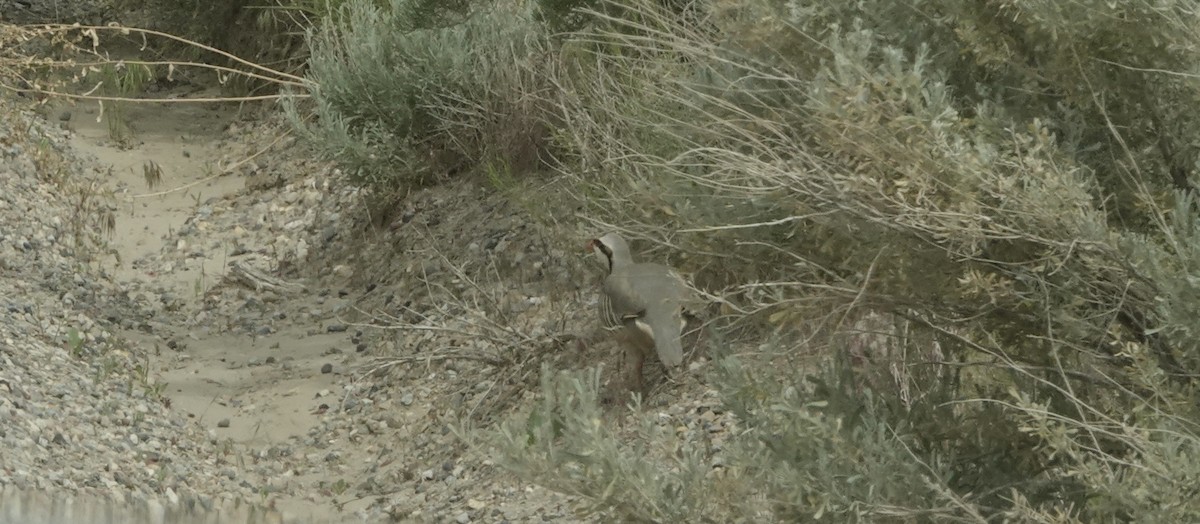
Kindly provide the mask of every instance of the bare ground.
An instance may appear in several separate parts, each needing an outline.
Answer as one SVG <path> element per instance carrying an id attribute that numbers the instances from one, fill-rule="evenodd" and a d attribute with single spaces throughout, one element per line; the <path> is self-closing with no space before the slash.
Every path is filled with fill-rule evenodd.
<path id="1" fill-rule="evenodd" d="M 386 216 L 368 215 L 362 194 L 344 184 L 331 166 L 315 160 L 280 126 L 231 106 L 174 103 L 131 105 L 122 111 L 131 132 L 125 141 L 115 140 L 93 106 L 52 106 L 42 111 L 73 129 L 72 146 L 111 168 L 110 186 L 118 200 L 117 229 L 110 242 L 117 256 L 104 260 L 115 276 L 158 312 L 149 321 L 127 322 L 119 333 L 148 354 L 170 408 L 228 445 L 228 461 L 287 522 L 330 522 L 390 519 L 427 522 L 576 521 L 571 498 L 516 481 L 498 468 L 487 450 L 467 448 L 457 436 L 464 428 L 487 425 L 531 400 L 542 362 L 561 368 L 602 365 L 611 373 L 619 364 L 613 346 L 595 338 L 590 311 L 598 268 L 587 265 L 581 247 L 591 233 L 568 217 L 530 217 L 541 210 L 515 207 L 498 189 L 464 179 L 413 193 Z M 665 410 L 679 392 L 658 388 L 648 405 Z M 694 402 L 669 412 L 695 411 Z"/>

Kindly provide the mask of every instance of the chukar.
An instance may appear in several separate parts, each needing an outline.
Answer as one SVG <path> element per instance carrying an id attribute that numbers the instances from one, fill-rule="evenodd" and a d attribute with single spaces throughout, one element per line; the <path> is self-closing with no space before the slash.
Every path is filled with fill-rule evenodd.
<path id="1" fill-rule="evenodd" d="M 683 353 L 681 334 L 684 325 L 683 308 L 691 296 L 690 290 L 682 278 L 671 268 L 660 264 L 634 262 L 627 242 L 616 233 L 610 233 L 589 242 L 588 248 L 610 270 L 602 285 L 599 302 L 601 318 L 606 327 L 623 329 L 635 351 L 631 352 L 634 363 L 632 378 L 638 389 L 642 390 L 642 365 L 647 354 L 654 351 L 667 369 L 671 371 L 682 363 Z"/>

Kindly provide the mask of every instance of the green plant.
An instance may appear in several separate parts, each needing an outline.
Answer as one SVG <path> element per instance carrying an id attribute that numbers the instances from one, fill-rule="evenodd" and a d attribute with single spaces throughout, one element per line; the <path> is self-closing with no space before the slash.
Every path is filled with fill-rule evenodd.
<path id="1" fill-rule="evenodd" d="M 146 355 L 133 365 L 130 385 L 136 384 L 143 392 L 147 397 L 155 399 L 162 399 L 167 384 L 158 380 L 152 376 L 152 370 L 149 356 Z"/>
<path id="2" fill-rule="evenodd" d="M 546 40 L 526 9 L 496 6 L 468 12 L 468 2 L 453 4 L 460 8 L 432 8 L 428 1 L 395 1 L 389 10 L 363 3 L 351 3 L 308 36 L 312 54 L 309 72 L 314 105 L 304 110 L 294 102 L 286 108 L 297 129 L 324 154 L 340 162 L 354 183 L 382 192 L 430 182 L 498 160 L 521 172 L 537 166 L 541 156 L 543 129 L 532 93 L 545 88 L 544 76 L 537 74 Z"/>
<path id="3" fill-rule="evenodd" d="M 516 181 L 511 168 L 503 159 L 497 159 L 487 163 L 484 167 L 486 178 L 491 187 L 498 191 L 503 192 L 512 191 L 516 186 Z"/>
<path id="4" fill-rule="evenodd" d="M 142 92 L 148 82 L 154 78 L 152 69 L 145 65 L 127 65 L 121 62 L 103 64 L 100 69 L 102 91 L 106 96 L 120 98 L 132 98 Z M 121 144 L 127 144 L 133 134 L 126 115 L 126 102 L 113 100 L 108 102 L 101 102 L 102 115 L 107 123 L 110 138 Z"/>
<path id="5" fill-rule="evenodd" d="M 702 449 L 674 439 L 670 427 L 663 427 L 645 417 L 637 417 L 640 439 L 632 445 L 624 445 L 598 404 L 599 374 L 595 369 L 580 373 L 556 373 L 542 367 L 541 398 L 529 413 L 512 417 L 481 443 L 499 447 L 502 465 L 524 478 L 535 481 L 565 493 L 584 497 L 587 512 L 614 511 L 618 520 L 690 522 L 705 517 L 720 521 L 725 513 L 714 513 L 725 494 L 708 492 L 707 467 Z"/>
<path id="6" fill-rule="evenodd" d="M 331 489 L 334 494 L 339 496 L 343 494 L 349 487 L 349 483 L 344 479 L 339 479 L 332 484 Z"/>
<path id="7" fill-rule="evenodd" d="M 124 364 L 117 359 L 119 358 L 111 354 L 106 354 L 97 362 L 92 360 L 92 365 L 96 372 L 96 381 L 106 381 L 110 377 L 114 376 L 117 370 L 122 368 Z"/>
<path id="8" fill-rule="evenodd" d="M 710 288 L 722 288 L 745 328 L 773 334 L 778 344 L 766 357 L 722 361 L 725 406 L 754 428 L 760 447 L 747 446 L 730 468 L 764 473 L 743 478 L 773 503 L 742 515 L 737 500 L 712 500 L 714 514 L 751 516 L 760 510 L 789 521 L 834 514 L 840 520 L 1070 521 L 1119 520 L 1191 521 L 1200 510 L 1184 488 L 1197 469 L 1170 465 L 1197 446 L 1196 380 L 1200 342 L 1192 320 L 1200 304 L 1200 255 L 1191 246 L 1200 222 L 1193 186 L 1195 150 L 1182 144 L 1200 122 L 1195 84 L 1180 80 L 1200 59 L 1190 3 L 1167 2 L 1155 8 L 1118 4 L 991 3 L 978 10 L 947 1 L 830 3 L 749 1 L 713 3 L 704 24 L 652 1 L 607 4 L 592 15 L 605 22 L 571 36 L 555 74 L 561 123 L 554 136 L 560 171 L 581 214 L 671 246 L 681 266 Z M 687 517 L 658 509 L 678 506 L 678 491 L 627 503 L 642 481 L 615 475 L 606 487 L 592 465 L 617 461 L 628 452 L 607 448 L 581 460 L 559 449 L 576 450 L 603 439 L 564 415 L 562 432 L 533 439 L 544 448 L 512 447 L 514 469 L 632 519 L 662 520 Z M 805 357 L 848 361 L 826 370 Z M 564 398 L 560 386 L 546 385 L 547 398 Z M 852 463 L 854 458 L 887 467 L 875 470 Z"/>
<path id="9" fill-rule="evenodd" d="M 203 296 L 206 289 L 205 281 L 206 279 L 206 275 L 203 267 L 201 267 L 200 273 L 194 281 L 193 286 L 193 292 L 195 297 L 199 299 Z"/>
<path id="10" fill-rule="evenodd" d="M 102 177 L 83 173 L 79 166 L 72 163 L 49 137 L 44 135 L 44 130 L 30 122 L 21 121 L 19 112 L 14 110 L 0 112 L 9 120 L 8 124 L 14 128 L 21 130 L 17 136 L 20 140 L 35 143 L 32 158 L 36 171 L 43 180 L 54 185 L 59 196 L 71 204 L 72 211 L 68 218 L 67 231 L 74 241 L 74 247 L 79 258 L 86 262 L 99 252 L 116 253 L 110 249 L 105 249 L 106 237 L 111 236 L 116 227 L 116 216 L 111 205 L 113 194 L 101 181 Z M 0 102 L 0 107 L 9 107 L 6 103 Z"/>
<path id="11" fill-rule="evenodd" d="M 67 334 L 67 348 L 71 356 L 78 358 L 82 357 L 84 344 L 84 339 L 81 333 L 75 328 L 69 328 Z"/>

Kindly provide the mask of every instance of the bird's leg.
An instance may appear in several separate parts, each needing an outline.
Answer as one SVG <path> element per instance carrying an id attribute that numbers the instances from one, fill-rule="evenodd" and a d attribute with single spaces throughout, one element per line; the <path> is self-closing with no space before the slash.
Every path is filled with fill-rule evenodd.
<path id="1" fill-rule="evenodd" d="M 634 370 L 637 382 L 637 390 L 643 399 L 649 398 L 648 392 L 649 393 L 644 381 L 643 365 L 645 360 L 645 355 L 643 352 L 639 352 L 636 360 L 635 371 Z"/>
<path id="2" fill-rule="evenodd" d="M 645 393 L 643 375 L 643 367 L 645 356 L 643 351 L 635 343 L 626 344 L 626 356 L 627 360 L 626 369 L 626 377 L 627 385 L 632 392 L 636 392 L 644 397 Z"/>
<path id="3" fill-rule="evenodd" d="M 672 384 L 678 384 L 681 378 L 681 367 L 673 367 L 664 365 L 664 377 L 667 383 Z"/>

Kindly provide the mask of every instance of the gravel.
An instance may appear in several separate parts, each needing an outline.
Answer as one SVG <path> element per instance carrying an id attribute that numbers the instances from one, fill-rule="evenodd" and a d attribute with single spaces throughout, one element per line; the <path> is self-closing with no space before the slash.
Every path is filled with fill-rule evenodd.
<path id="1" fill-rule="evenodd" d="M 153 282 L 118 282 L 88 258 L 103 255 L 101 244 L 75 241 L 80 224 L 92 235 L 88 221 L 77 222 L 69 191 L 39 177 L 36 143 L 57 151 L 78 181 L 102 176 L 91 161 L 70 151 L 65 131 L 0 104 L 0 156 L 0 491 L 0 522 L 66 522 L 56 510 L 71 500 L 99 515 L 111 509 L 126 516 L 112 522 L 188 522 L 189 516 L 288 495 L 332 506 L 347 500 L 369 500 L 369 507 L 346 519 L 430 522 L 577 522 L 574 499 L 511 479 L 484 450 L 467 448 L 453 431 L 470 415 L 482 426 L 535 399 L 538 361 L 520 382 L 502 373 L 518 374 L 481 359 L 437 359 L 442 352 L 455 351 L 517 361 L 539 341 L 577 340 L 538 354 L 558 370 L 604 364 L 607 371 L 617 369 L 613 349 L 581 342 L 593 327 L 595 268 L 586 263 L 578 240 L 594 232 L 544 232 L 506 202 L 498 192 L 460 181 L 414 192 L 388 224 L 360 211 L 365 194 L 340 183 L 337 171 L 304 157 L 296 146 L 268 161 L 272 172 L 295 174 L 231 197 L 198 202 L 192 217 L 163 240 L 163 249 L 128 263 L 148 274 L 170 275 L 198 256 L 217 256 L 280 279 L 280 286 L 254 289 L 223 275 L 199 297 L 184 297 Z M 310 429 L 294 439 L 257 446 L 239 445 L 173 411 L 148 367 L 147 349 L 120 338 L 129 330 L 163 338 L 163 353 L 187 359 L 189 336 L 217 334 L 254 338 L 276 333 L 345 337 L 322 365 L 300 370 L 290 360 L 285 341 L 280 358 L 244 359 L 232 365 L 290 373 L 325 373 L 337 382 L 313 401 Z M 718 451 L 733 427 L 711 391 L 700 390 L 646 403 L 683 439 L 712 441 Z M 275 135 L 249 126 L 230 126 L 226 150 L 230 158 L 251 158 L 261 146 L 252 139 Z M 469 302 L 487 303 L 509 331 L 479 332 L 489 319 L 470 316 Z M 521 333 L 522 344 L 503 344 L 504 333 Z M 269 520 L 279 515 L 264 511 L 247 517 Z M 258 522 L 237 514 L 224 522 Z M 719 453 L 711 462 L 715 469 L 726 465 Z M 368 324 L 422 329 L 373 329 Z M 105 522 L 80 516 L 71 522 Z M 510 404 L 487 404 L 506 397 Z"/>
<path id="2" fill-rule="evenodd" d="M 100 174 L 67 148 L 65 132 L 0 102 L 0 165 L 0 477 L 0 522 L 62 522 L 55 512 L 70 498 L 93 501 L 92 509 L 111 503 L 147 517 L 176 515 L 165 508 L 218 508 L 256 501 L 285 467 L 257 466 L 238 479 L 219 474 L 241 458 L 224 452 L 225 444 L 203 429 L 172 412 L 149 368 L 146 352 L 113 335 L 121 323 L 138 324 L 154 316 L 151 304 L 133 299 L 128 290 L 88 260 L 101 246 L 89 240 L 94 222 L 73 220 L 79 207 L 67 196 Z M 57 158 L 70 175 L 57 184 L 43 177 L 45 157 Z M 57 497 L 58 505 L 38 502 L 40 496 Z M 40 518 L 33 511 L 34 506 L 46 510 Z M 71 522 L 96 522 L 82 516 Z"/>

